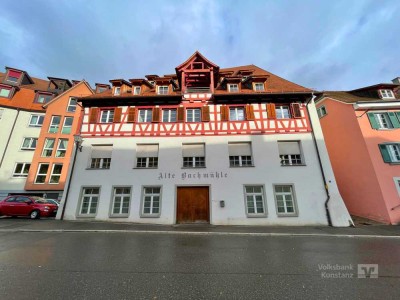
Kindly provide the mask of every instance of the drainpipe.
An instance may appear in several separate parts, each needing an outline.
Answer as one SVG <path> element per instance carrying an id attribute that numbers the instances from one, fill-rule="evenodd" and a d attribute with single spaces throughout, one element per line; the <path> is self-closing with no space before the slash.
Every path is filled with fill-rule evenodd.
<path id="1" fill-rule="evenodd" d="M 68 186 L 66 191 L 64 204 L 62 209 L 62 213 L 60 219 L 61 220 L 63 220 L 67 203 L 69 193 L 74 171 L 77 154 L 79 147 L 79 142 L 75 141 L 75 137 L 74 139 L 74 143 L 75 145 L 74 150 L 75 150 L 72 164 L 71 169 L 71 173 L 69 177 Z M 83 116 L 83 108 L 78 102 L 77 104 L 80 108 L 81 106 L 81 111 L 77 130 L 77 134 L 80 134 L 81 130 L 80 127 L 82 126 Z"/>
<path id="2" fill-rule="evenodd" d="M 325 207 L 328 224 L 329 226 L 333 226 L 332 225 L 331 217 L 329 209 L 328 204 L 330 200 L 330 195 L 323 167 L 317 142 L 315 137 L 314 130 L 313 122 L 312 122 L 308 106 L 310 102 L 314 100 L 316 97 L 312 91 L 312 96 L 308 102 L 306 103 L 306 107 L 307 113 L 310 123 L 311 129 L 311 133 L 318 159 L 320 169 L 322 176 L 323 181 L 326 194 L 327 197 L 325 201 Z"/>
<path id="3" fill-rule="evenodd" d="M 3 162 L 7 151 L 8 149 L 9 143 L 15 127 L 16 123 L 17 120 L 21 109 L 17 108 L 17 114 L 14 120 L 11 131 L 10 132 L 9 136 L 7 140 L 6 146 L 3 153 L 2 157 L 0 161 L 0 169 L 1 167 Z"/>

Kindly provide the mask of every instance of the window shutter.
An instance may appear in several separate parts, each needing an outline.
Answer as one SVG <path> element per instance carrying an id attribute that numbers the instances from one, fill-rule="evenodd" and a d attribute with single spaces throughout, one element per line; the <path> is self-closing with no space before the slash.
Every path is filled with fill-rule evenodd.
<path id="1" fill-rule="evenodd" d="M 136 110 L 136 108 L 134 107 L 129 107 L 128 112 L 128 117 L 127 122 L 131 123 L 135 122 Z"/>
<path id="2" fill-rule="evenodd" d="M 292 103 L 291 106 L 291 111 L 293 118 L 301 118 L 301 113 L 300 104 L 298 103 Z"/>
<path id="3" fill-rule="evenodd" d="M 251 143 L 249 142 L 244 142 L 240 143 L 230 143 L 228 144 L 228 148 L 229 156 L 251 156 Z"/>
<path id="4" fill-rule="evenodd" d="M 385 163 L 389 163 L 391 162 L 391 158 L 389 152 L 389 151 L 386 145 L 379 145 L 380 151 L 382 156 Z"/>
<path id="5" fill-rule="evenodd" d="M 160 122 L 160 108 L 158 107 L 154 107 L 152 110 L 152 122 Z"/>
<path id="6" fill-rule="evenodd" d="M 122 108 L 118 107 L 114 109 L 114 113 L 113 122 L 116 123 L 120 123 L 121 121 Z"/>
<path id="7" fill-rule="evenodd" d="M 97 119 L 99 111 L 99 108 L 90 108 L 89 115 L 89 123 L 97 123 Z"/>
<path id="8" fill-rule="evenodd" d="M 111 158 L 112 150 L 113 145 L 92 145 L 92 149 L 91 158 Z"/>
<path id="9" fill-rule="evenodd" d="M 185 118 L 185 108 L 183 107 L 178 107 L 178 111 L 177 120 L 179 122 L 183 122 Z"/>
<path id="10" fill-rule="evenodd" d="M 272 119 L 276 119 L 275 103 L 274 105 L 274 103 L 270 103 L 268 104 L 267 105 L 267 112 L 268 118 Z"/>
<path id="11" fill-rule="evenodd" d="M 373 113 L 367 113 L 369 120 L 373 129 L 379 129 L 379 125 L 376 120 L 375 118 L 375 114 Z"/>
<path id="12" fill-rule="evenodd" d="M 400 128 L 400 123 L 396 116 L 397 115 L 393 112 L 388 112 L 388 115 L 393 126 L 393 128 Z"/>
<path id="13" fill-rule="evenodd" d="M 229 107 L 224 105 L 220 107 L 221 117 L 221 121 L 228 121 L 229 119 Z"/>
<path id="14" fill-rule="evenodd" d="M 247 105 L 246 106 L 246 119 L 249 120 L 254 120 L 255 118 L 254 113 L 254 109 L 253 105 L 249 104 Z"/>
<path id="15" fill-rule="evenodd" d="M 201 143 L 199 144 L 183 144 L 182 147 L 182 153 L 183 157 L 204 157 L 205 155 L 205 145 Z"/>
<path id="16" fill-rule="evenodd" d="M 139 157 L 158 157 L 159 144 L 138 144 L 137 147 L 137 151 L 136 156 Z"/>
<path id="17" fill-rule="evenodd" d="M 202 119 L 203 122 L 207 122 L 210 121 L 210 110 L 208 104 L 207 106 L 203 106 L 201 109 L 201 113 Z"/>
<path id="18" fill-rule="evenodd" d="M 290 142 L 278 142 L 278 147 L 280 156 L 281 155 L 297 155 L 301 154 L 299 142 L 292 142 L 288 141 Z"/>

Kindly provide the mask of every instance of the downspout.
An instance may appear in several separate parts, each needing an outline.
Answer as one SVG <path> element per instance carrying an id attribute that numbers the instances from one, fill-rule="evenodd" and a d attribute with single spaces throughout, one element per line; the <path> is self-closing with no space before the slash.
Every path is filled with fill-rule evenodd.
<path id="1" fill-rule="evenodd" d="M 16 123 L 17 120 L 21 109 L 17 108 L 17 114 L 14 120 L 9 136 L 7 140 L 6 146 L 3 153 L 0 163 L 0 169 L 1 167 L 3 162 L 7 151 L 8 149 L 9 143 L 15 127 Z"/>
<path id="2" fill-rule="evenodd" d="M 74 140 L 74 146 L 75 144 L 74 150 L 75 150 L 74 154 L 73 161 L 71 169 L 71 173 L 69 177 L 68 186 L 66 191 L 64 204 L 62 209 L 62 213 L 60 219 L 61 220 L 63 220 L 67 203 L 69 193 L 74 171 L 77 153 L 78 151 L 78 145 Z M 79 119 L 79 122 L 77 130 L 77 134 L 80 134 L 81 132 L 80 128 L 81 128 L 83 120 L 84 109 L 83 108 L 78 102 L 77 105 L 81 107 L 81 111 Z"/>
<path id="3" fill-rule="evenodd" d="M 310 123 L 311 129 L 311 133 L 314 144 L 316 151 L 320 169 L 321 172 L 324 185 L 325 191 L 327 197 L 324 204 L 325 206 L 326 214 L 329 227 L 333 225 L 332 224 L 331 217 L 328 205 L 329 202 L 331 197 L 329 191 L 328 186 L 325 175 L 322 163 L 320 153 L 317 142 L 315 137 L 314 130 L 313 122 L 312 122 L 308 106 L 311 101 L 313 101 L 316 97 L 312 91 L 312 96 L 308 102 L 306 103 L 306 107 L 307 113 Z"/>

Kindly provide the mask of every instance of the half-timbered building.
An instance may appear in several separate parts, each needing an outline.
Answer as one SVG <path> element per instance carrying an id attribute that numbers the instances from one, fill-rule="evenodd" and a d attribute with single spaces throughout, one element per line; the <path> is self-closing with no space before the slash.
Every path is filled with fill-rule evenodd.
<path id="1" fill-rule="evenodd" d="M 351 219 L 338 191 L 326 150 L 313 101 L 313 91 L 281 78 L 254 65 L 221 69 L 196 51 L 187 61 L 175 68 L 175 73 L 163 76 L 148 75 L 143 78 L 109 80 L 113 88 L 81 99 L 83 110 L 81 131 L 82 144 L 77 144 L 75 166 L 70 171 L 70 177 L 58 218 L 106 220 L 161 224 L 196 223 L 251 225 L 319 225 L 349 226 Z"/>

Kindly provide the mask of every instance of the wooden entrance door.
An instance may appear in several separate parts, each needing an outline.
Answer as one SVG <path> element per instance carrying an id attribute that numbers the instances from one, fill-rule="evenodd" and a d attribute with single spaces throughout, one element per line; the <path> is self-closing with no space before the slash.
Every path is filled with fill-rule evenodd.
<path id="1" fill-rule="evenodd" d="M 209 187 L 177 187 L 177 223 L 209 223 Z"/>

